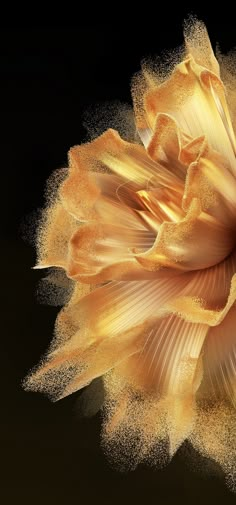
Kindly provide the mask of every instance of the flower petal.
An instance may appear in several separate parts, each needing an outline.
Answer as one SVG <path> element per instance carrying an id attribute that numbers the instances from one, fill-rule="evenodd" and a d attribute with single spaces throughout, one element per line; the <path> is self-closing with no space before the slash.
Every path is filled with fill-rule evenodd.
<path id="1" fill-rule="evenodd" d="M 70 152 L 70 167 L 69 176 L 61 186 L 60 193 L 63 204 L 67 210 L 80 220 L 97 219 L 102 211 L 102 218 L 106 217 L 110 208 L 114 212 L 121 211 L 121 218 L 125 212 L 129 223 L 133 216 L 130 208 L 123 205 L 122 193 L 126 188 L 125 203 L 134 208 L 135 191 L 145 188 L 152 181 L 153 187 L 163 185 L 176 191 L 183 192 L 183 183 L 168 170 L 151 160 L 144 148 L 137 144 L 132 144 L 121 139 L 116 131 L 109 130 L 91 143 L 75 147 Z M 112 179 L 107 178 L 107 173 L 114 174 Z M 104 212 L 104 202 L 106 206 Z"/>
<path id="2" fill-rule="evenodd" d="M 184 28 L 184 36 L 187 53 L 191 54 L 196 62 L 197 63 L 205 67 L 209 70 L 213 72 L 217 75 L 219 75 L 219 65 L 213 51 L 206 27 L 202 21 L 201 21 L 194 18 L 186 20 Z"/>
<path id="3" fill-rule="evenodd" d="M 186 176 L 186 168 L 180 160 L 180 154 L 183 140 L 184 140 L 180 130 L 174 118 L 167 114 L 159 113 L 157 116 L 153 133 L 147 146 L 147 151 L 152 159 L 162 164 L 181 180 L 184 181 Z"/>
<path id="4" fill-rule="evenodd" d="M 43 218 L 40 224 L 37 241 L 37 248 L 38 256 L 36 268 L 45 268 L 53 266 L 58 267 L 66 268 L 67 263 L 68 247 L 71 236 L 77 228 L 78 224 L 74 218 L 65 210 L 60 201 L 57 201 L 44 212 Z"/>
<path id="5" fill-rule="evenodd" d="M 206 324 L 196 324 L 185 321 L 173 313 L 158 320 L 153 326 L 148 336 L 145 340 L 141 353 L 133 358 L 135 364 L 132 368 L 130 359 L 126 375 L 133 377 L 133 381 L 137 380 L 137 386 L 146 388 L 150 391 L 155 391 L 157 395 L 177 395 L 193 393 L 193 381 L 195 373 L 195 369 L 208 328 Z M 191 374 L 193 379 L 189 380 Z"/>
<path id="6" fill-rule="evenodd" d="M 193 424 L 195 401 L 195 394 L 200 385 L 202 377 L 202 368 L 201 351 L 208 329 L 207 325 L 190 323 L 185 321 L 174 314 L 172 314 L 157 321 L 151 329 L 145 338 L 142 351 L 131 356 L 117 367 L 116 373 L 126 380 L 137 390 L 153 394 L 153 398 L 159 398 L 159 403 L 167 414 L 167 423 L 170 442 L 170 452 L 172 456 L 191 431 Z"/>
<path id="7" fill-rule="evenodd" d="M 151 211 L 158 217 L 162 199 L 166 204 L 169 214 L 172 213 L 172 223 L 167 223 L 166 216 L 161 213 L 160 220 L 165 222 L 159 227 L 157 239 L 150 250 L 136 255 L 137 261 L 141 263 L 144 268 L 154 271 L 163 266 L 170 266 L 184 270 L 192 270 L 206 268 L 218 263 L 230 254 L 235 244 L 236 209 L 235 201 L 236 187 L 235 179 L 227 168 L 227 160 L 210 148 L 204 137 L 200 137 L 190 142 L 182 148 L 181 143 L 176 144 L 179 154 L 179 161 L 189 165 L 186 175 L 185 187 L 182 200 L 182 210 L 180 206 L 180 194 L 173 198 L 174 192 L 171 193 L 172 202 L 168 202 L 168 195 L 165 199 L 165 190 L 161 189 L 163 196 L 160 200 L 158 191 L 149 192 L 139 191 L 141 197 L 147 193 L 147 198 L 143 200 L 147 207 Z M 159 150 L 162 146 L 161 139 L 162 133 L 170 130 L 176 134 L 175 125 L 167 116 L 159 137 L 154 135 L 157 144 L 151 142 L 150 147 L 152 156 L 159 156 Z M 176 209 L 173 216 L 173 203 Z"/>
<path id="8" fill-rule="evenodd" d="M 144 97 L 145 107 L 149 125 L 154 131 L 158 113 L 166 113 L 174 118 L 182 131 L 193 138 L 205 135 L 210 145 L 225 157 L 229 162 L 231 171 L 235 176 L 236 170 L 235 156 L 236 148 L 235 139 L 224 93 L 223 84 L 216 75 L 205 68 L 197 64 L 191 56 L 177 66 L 169 79 L 158 87 L 153 87 L 148 91 Z"/>
<path id="9" fill-rule="evenodd" d="M 108 224 L 104 224 L 92 222 L 81 226 L 79 228 L 70 239 L 67 269 L 67 275 L 72 278 L 84 282 L 91 282 L 108 280 L 135 279 L 139 278 L 143 279 L 147 278 L 152 279 L 153 277 L 150 272 L 146 272 L 135 260 L 130 249 L 136 247 L 141 250 L 145 250 L 151 246 L 155 239 L 155 234 L 151 231 L 139 229 L 130 229 L 128 233 L 125 227 Z"/>
<path id="10" fill-rule="evenodd" d="M 203 363 L 204 367 L 204 379 L 201 390 L 201 393 L 208 397 L 211 395 L 222 398 L 226 395 L 235 407 L 236 403 L 236 307 L 234 304 L 224 318 L 218 325 L 210 328 L 204 347 Z"/>
<path id="11" fill-rule="evenodd" d="M 202 300 L 203 305 L 206 309 L 215 311 L 219 313 L 220 310 L 224 309 L 228 301 L 232 281 L 236 272 L 236 250 L 234 250 L 225 260 L 209 268 L 190 273 L 190 280 L 187 286 L 184 290 L 184 296 L 188 296 L 195 300 L 198 299 Z"/>
<path id="12" fill-rule="evenodd" d="M 162 306 L 162 316 L 174 313 L 189 322 L 209 325 L 210 326 L 216 326 L 222 322 L 233 305 L 236 299 L 236 250 L 224 260 L 224 261 L 210 268 L 187 272 L 180 276 L 183 282 L 187 282 L 179 292 L 177 297 L 172 299 Z M 168 272 L 170 276 L 173 275 L 173 271 L 166 269 L 162 269 L 157 272 L 160 273 Z"/>
<path id="13" fill-rule="evenodd" d="M 227 259 L 224 265 L 220 264 L 218 272 L 211 272 L 211 269 L 207 269 L 204 275 L 200 275 L 195 278 L 192 287 L 190 282 L 189 284 L 180 297 L 179 297 L 167 304 L 166 309 L 166 313 L 174 311 L 187 321 L 198 323 L 204 323 L 214 327 L 222 323 L 222 322 L 234 304 L 236 299 L 236 274 L 232 275 L 231 282 L 227 297 L 225 301 L 225 294 L 228 287 L 228 282 L 232 272 L 230 266 L 232 259 Z M 235 260 L 234 262 L 234 273 L 235 271 Z M 214 292 L 212 286 L 216 287 Z M 209 288 L 210 282 L 213 285 Z M 222 306 L 223 299 L 225 304 Z M 206 287 L 206 291 L 204 291 L 204 287 Z M 230 270 L 227 272 L 227 267 Z M 207 308 L 210 306 L 214 308 Z M 191 292 L 191 295 L 187 294 Z M 217 301 L 219 305 L 217 307 Z"/>
<path id="14" fill-rule="evenodd" d="M 189 163 L 186 180 L 182 206 L 187 211 L 194 197 L 200 200 L 202 211 L 217 219 L 218 222 L 224 224 L 226 228 L 235 228 L 236 220 L 236 205 L 235 201 L 236 185 L 236 181 L 228 169 L 228 164 L 222 155 L 211 149 L 204 136 L 191 142 L 182 149 L 180 155 L 181 161 Z"/>
<path id="15" fill-rule="evenodd" d="M 231 231 L 217 221 L 211 220 L 201 214 L 201 208 L 199 200 L 194 197 L 186 215 L 181 221 L 169 223 L 165 222 L 161 226 L 157 237 L 154 244 L 151 249 L 143 253 L 135 254 L 135 258 L 145 268 L 151 271 L 156 271 L 162 266 L 175 268 L 182 271 L 195 270 L 212 266 L 223 260 L 231 251 L 234 243 L 234 238 Z M 222 236 L 224 239 L 222 243 Z"/>
<path id="16" fill-rule="evenodd" d="M 54 344 L 53 348 L 41 368 L 28 378 L 28 387 L 41 390 L 54 390 L 56 396 L 66 390 L 65 395 L 79 389 L 99 375 L 104 373 L 119 361 L 142 348 L 144 339 L 154 319 L 159 317 L 163 303 L 167 302 L 171 297 L 176 296 L 180 289 L 186 285 L 186 279 L 173 276 L 167 277 L 160 274 L 160 278 L 154 281 L 124 282 L 113 282 L 100 287 L 81 299 L 81 293 L 73 297 L 68 306 L 60 313 L 57 324 L 58 345 Z"/>

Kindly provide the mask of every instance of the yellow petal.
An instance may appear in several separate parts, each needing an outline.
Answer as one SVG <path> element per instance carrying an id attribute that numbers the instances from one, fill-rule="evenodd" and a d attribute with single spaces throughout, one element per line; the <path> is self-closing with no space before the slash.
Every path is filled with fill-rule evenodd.
<path id="1" fill-rule="evenodd" d="M 142 346 L 145 335 L 153 320 L 159 317 L 159 311 L 164 303 L 174 296 L 186 285 L 187 281 L 184 277 L 178 279 L 174 276 L 168 277 L 160 273 L 160 279 L 151 281 L 127 282 L 113 282 L 96 289 L 81 299 L 78 292 L 78 298 L 74 297 L 65 309 L 61 311 L 57 324 L 58 345 L 54 344 L 53 349 L 42 367 L 29 378 L 27 386 L 42 390 L 55 390 L 69 388 L 69 383 L 77 376 L 74 386 L 74 390 L 85 385 L 85 375 L 87 383 L 96 376 L 95 360 L 102 365 L 101 375 L 118 361 L 139 350 Z M 114 352 L 117 345 L 121 350 Z"/>
<path id="2" fill-rule="evenodd" d="M 180 155 L 182 144 L 184 140 L 176 122 L 169 114 L 159 113 L 157 116 L 153 134 L 151 137 L 147 147 L 147 151 L 151 158 L 156 161 L 163 164 L 164 166 L 170 170 L 173 175 L 183 181 L 185 180 L 186 174 L 186 168 L 180 161 Z"/>
<path id="3" fill-rule="evenodd" d="M 160 228 L 159 233 L 155 242 L 151 249 L 146 252 L 134 255 L 138 261 L 146 270 L 155 271 L 162 267 L 170 267 L 178 269 L 182 271 L 195 270 L 212 266 L 223 260 L 231 251 L 234 243 L 234 237 L 232 237 L 232 231 L 216 221 L 210 221 L 201 217 L 201 208 L 198 199 L 193 199 L 188 212 L 182 220 L 176 223 L 170 223 L 164 222 Z M 224 237 L 224 241 L 222 243 L 222 237 Z"/>
<path id="4" fill-rule="evenodd" d="M 130 229 L 128 233 L 125 227 L 107 224 L 102 224 L 93 222 L 80 226 L 79 228 L 70 239 L 68 261 L 66 270 L 69 277 L 84 282 L 93 282 L 96 280 L 114 280 L 128 278 L 126 277 L 135 278 L 135 272 L 138 278 L 152 278 L 151 275 L 146 276 L 144 271 L 140 265 L 139 266 L 133 257 L 131 249 L 136 247 L 141 250 L 145 250 L 151 246 L 154 241 L 155 237 L 153 232 L 146 230 Z"/>
<path id="5" fill-rule="evenodd" d="M 128 382 L 134 390 L 150 394 L 159 399 L 160 409 L 166 412 L 166 420 L 170 444 L 170 451 L 171 457 L 181 444 L 190 434 L 194 426 L 195 406 L 195 395 L 200 385 L 202 377 L 202 365 L 201 356 L 202 348 L 208 329 L 208 325 L 189 323 L 173 314 L 157 321 L 144 339 L 142 351 L 129 357 L 118 366 L 116 373 Z"/>
<path id="6" fill-rule="evenodd" d="M 143 147 L 137 144 L 132 144 L 121 139 L 117 132 L 113 130 L 108 130 L 94 141 L 90 143 L 75 147 L 70 152 L 70 167 L 69 176 L 62 185 L 60 193 L 64 204 L 66 208 L 80 219 L 85 215 L 85 219 L 95 219 L 94 204 L 98 202 L 101 191 L 107 193 L 107 188 L 109 193 L 104 195 L 110 197 L 112 192 L 108 189 L 109 179 L 101 178 L 101 173 L 112 173 L 119 177 L 116 187 L 114 185 L 114 177 L 110 182 L 115 190 L 112 200 L 117 199 L 116 188 L 126 184 L 126 188 L 143 189 L 152 180 L 153 185 L 163 185 L 166 187 L 173 188 L 175 192 L 183 190 L 183 184 L 166 169 L 162 167 L 150 159 Z M 119 196 L 121 192 L 119 188 Z"/>
<path id="7" fill-rule="evenodd" d="M 187 59 L 178 65 L 177 65 L 170 78 L 165 82 L 159 86 L 151 89 L 144 97 L 145 107 L 149 125 L 152 130 L 154 130 L 158 114 L 163 113 L 173 116 L 182 131 L 193 138 L 204 135 L 211 146 L 220 153 L 228 160 L 232 174 L 236 173 L 235 153 L 236 151 L 235 139 L 225 97 L 223 85 L 219 78 L 214 74 L 205 68 L 197 64 L 191 56 Z"/>
<path id="8" fill-rule="evenodd" d="M 191 54 L 195 60 L 198 64 L 205 67 L 209 70 L 213 72 L 217 75 L 219 75 L 219 65 L 212 49 L 211 43 L 208 34 L 207 30 L 203 22 L 194 18 L 190 18 L 185 22 L 184 31 L 184 36 L 186 49 L 187 53 Z"/>
<path id="9" fill-rule="evenodd" d="M 54 204 L 45 211 L 44 210 L 44 215 L 39 228 L 37 244 L 38 250 L 38 260 L 35 268 L 45 268 L 53 266 L 66 268 L 68 252 L 69 241 L 72 235 L 78 227 L 78 223 L 76 221 L 64 208 L 58 199 Z"/>
<path id="10" fill-rule="evenodd" d="M 222 400 L 225 396 L 229 398 L 235 407 L 236 401 L 236 308 L 234 304 L 219 325 L 210 328 L 204 348 L 204 381 L 202 387 L 202 394 L 208 397 L 212 396 Z"/>
<path id="11" fill-rule="evenodd" d="M 235 198 L 236 186 L 235 179 L 227 168 L 227 160 L 210 148 L 204 137 L 200 137 L 182 147 L 179 142 L 179 162 L 190 164 L 186 172 L 185 187 L 182 200 L 182 210 L 178 193 L 171 192 L 172 202 L 168 202 L 168 192 L 165 196 L 165 191 L 139 192 L 147 208 L 157 217 L 164 221 L 159 227 L 155 242 L 150 250 L 135 255 L 136 259 L 145 268 L 151 271 L 156 271 L 162 266 L 176 268 L 183 270 L 194 270 L 209 267 L 221 261 L 230 254 L 235 244 L 235 236 L 233 232 L 236 222 L 236 213 Z M 173 131 L 174 124 L 167 117 L 165 124 Z M 163 194 L 163 203 L 159 196 Z M 165 209 L 166 215 L 162 214 Z"/>

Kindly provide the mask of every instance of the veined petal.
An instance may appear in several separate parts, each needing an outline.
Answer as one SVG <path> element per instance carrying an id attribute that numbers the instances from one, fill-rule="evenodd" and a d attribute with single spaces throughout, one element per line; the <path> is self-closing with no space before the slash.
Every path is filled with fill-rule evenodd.
<path id="1" fill-rule="evenodd" d="M 158 113 L 154 127 L 154 131 L 147 146 L 147 151 L 151 158 L 161 164 L 181 180 L 184 181 L 186 176 L 186 167 L 180 160 L 180 156 L 182 144 L 185 140 L 175 120 L 170 115 L 162 113 Z"/>
<path id="2" fill-rule="evenodd" d="M 236 222 L 236 205 L 235 201 L 236 187 L 236 181 L 230 172 L 227 161 L 222 155 L 211 149 L 204 136 L 191 142 L 183 147 L 180 153 L 180 160 L 189 163 L 186 179 L 182 205 L 184 210 L 188 210 L 190 204 L 193 198 L 199 198 L 201 205 L 201 210 L 216 219 L 219 223 L 223 223 L 225 227 L 234 229 Z"/>
<path id="3" fill-rule="evenodd" d="M 236 206 L 235 202 L 236 186 L 236 181 L 230 171 L 228 160 L 211 148 L 204 135 L 193 139 L 189 138 L 187 139 L 179 129 L 174 119 L 166 114 L 158 114 L 155 126 L 155 130 L 147 149 L 150 156 L 156 161 L 162 164 L 168 169 L 182 180 L 185 187 L 181 196 L 173 191 L 171 197 L 175 196 L 180 199 L 183 195 L 183 201 L 178 203 L 179 207 L 187 211 L 191 202 L 194 197 L 200 200 L 202 210 L 215 217 L 227 227 L 234 227 L 236 222 Z"/>
<path id="4" fill-rule="evenodd" d="M 153 187 L 163 185 L 176 191 L 182 192 L 183 184 L 176 176 L 150 158 L 143 147 L 137 144 L 132 144 L 121 139 L 117 132 L 109 130 L 91 143 L 75 147 L 70 152 L 70 167 L 69 176 L 61 186 L 60 193 L 64 207 L 79 219 L 95 219 L 100 212 L 105 199 L 107 204 L 116 206 L 116 210 L 132 214 L 128 207 L 121 205 L 121 201 L 133 204 L 135 196 L 135 191 L 145 188 L 152 182 Z M 115 174 L 117 179 L 105 177 L 101 175 L 105 173 Z M 114 195 L 110 194 L 113 186 Z M 104 210 L 102 217 L 106 216 Z"/>
<path id="5" fill-rule="evenodd" d="M 127 229 L 121 226 L 91 222 L 81 226 L 79 228 L 70 239 L 67 269 L 67 275 L 72 278 L 84 282 L 93 282 L 96 280 L 114 280 L 131 278 L 154 278 L 150 274 L 146 276 L 144 270 L 135 260 L 131 251 L 135 246 L 141 250 L 145 250 L 151 246 L 155 239 L 155 235 L 153 231 L 138 229 L 130 229 L 127 234 Z"/>
<path id="6" fill-rule="evenodd" d="M 231 279 L 230 288 L 228 292 L 228 296 L 222 308 L 222 306 L 227 284 L 223 285 L 222 280 L 225 281 L 224 274 L 224 268 L 229 267 L 229 263 L 226 259 L 225 267 L 221 269 L 222 277 L 218 278 L 222 284 L 222 293 L 219 292 L 220 286 L 215 290 L 215 298 L 211 289 L 207 285 L 207 292 L 203 292 L 204 282 L 198 283 L 201 277 L 196 278 L 196 285 L 191 288 L 191 281 L 189 284 L 180 297 L 179 297 L 167 304 L 166 308 L 166 312 L 176 312 L 181 317 L 190 322 L 201 323 L 214 327 L 222 323 L 222 322 L 234 304 L 236 299 L 236 274 L 234 273 Z M 202 281 L 204 280 L 206 284 L 216 281 L 217 275 L 215 276 L 206 270 L 205 279 L 202 275 Z M 198 291 L 202 293 L 202 298 L 192 295 Z M 207 308 L 210 304 L 215 308 Z M 219 304 L 217 307 L 217 300 Z M 187 294 L 191 292 L 191 295 Z"/>
<path id="7" fill-rule="evenodd" d="M 162 315 L 169 315 L 174 313 L 186 321 L 194 323 L 203 324 L 215 327 L 222 322 L 233 305 L 236 299 L 236 251 L 234 251 L 223 261 L 216 265 L 209 268 L 183 273 L 181 276 L 182 280 L 186 279 L 187 283 L 179 292 L 177 297 L 172 299 L 162 306 Z M 171 276 L 171 269 L 160 269 L 159 273 L 169 272 Z"/>
<path id="8" fill-rule="evenodd" d="M 183 277 L 167 276 L 160 273 L 160 278 L 152 281 L 115 282 L 109 283 L 95 290 L 81 299 L 79 292 L 78 300 L 74 296 L 66 308 L 60 313 L 57 324 L 58 344 L 54 348 L 41 368 L 28 378 L 28 386 L 41 390 L 53 389 L 57 391 L 62 387 L 68 394 L 82 387 L 96 376 L 105 372 L 117 362 L 142 348 L 146 333 L 155 320 L 161 313 L 162 305 L 177 294 L 186 284 L 188 280 Z M 94 360 L 94 351 L 95 351 L 97 363 L 101 365 L 100 374 Z M 115 350 L 118 345 L 120 349 L 118 354 Z"/>
<path id="9" fill-rule="evenodd" d="M 162 189 L 150 192 L 140 191 L 138 192 L 146 206 L 159 220 L 160 224 L 155 242 L 150 250 L 136 255 L 137 261 L 141 263 L 144 268 L 154 271 L 163 266 L 169 266 L 184 270 L 193 270 L 210 267 L 226 258 L 235 246 L 235 235 L 233 231 L 236 224 L 236 208 L 235 204 L 236 184 L 235 179 L 227 168 L 227 161 L 219 154 L 209 147 L 205 137 L 200 137 L 182 147 L 176 132 L 175 124 L 169 118 L 162 115 L 163 127 L 152 146 L 152 141 L 150 147 L 152 156 L 159 156 L 159 150 L 162 146 L 161 139 L 163 133 L 165 140 L 165 131 L 170 129 L 175 137 L 175 149 L 177 149 L 179 160 L 179 166 L 189 165 L 186 174 L 185 187 L 182 200 L 179 194 L 173 192 L 169 195 Z M 163 213 L 165 202 L 167 206 L 167 216 Z M 169 222 L 168 214 L 173 218 Z"/>
<path id="10" fill-rule="evenodd" d="M 143 253 L 135 254 L 136 259 L 145 268 L 151 271 L 157 271 L 161 266 L 175 268 L 182 271 L 195 270 L 212 266 L 223 260 L 231 251 L 235 240 L 232 234 L 232 230 L 227 228 L 216 220 L 209 219 L 201 213 L 201 206 L 198 198 L 193 198 L 186 216 L 178 222 L 164 222 L 161 226 L 157 237 L 154 244 L 151 249 Z M 224 239 L 222 243 L 222 236 Z"/>
<path id="11" fill-rule="evenodd" d="M 134 185 L 126 183 L 125 189 L 123 179 L 108 173 L 89 172 L 90 165 L 94 160 L 88 160 L 87 165 L 80 163 L 78 159 L 76 164 L 74 160 L 67 178 L 61 186 L 60 191 L 60 198 L 63 205 L 67 212 L 81 222 L 89 220 L 96 220 L 111 224 L 119 213 L 119 223 L 127 228 L 143 228 L 144 226 L 141 220 L 134 210 L 135 194 Z M 125 205 L 121 198 L 125 199 Z"/>
<path id="12" fill-rule="evenodd" d="M 160 319 L 150 328 L 145 337 L 143 347 L 141 351 L 129 357 L 118 366 L 116 373 L 127 380 L 136 390 L 153 394 L 153 398 L 158 398 L 163 410 L 166 411 L 168 431 L 170 442 L 170 454 L 174 454 L 180 445 L 189 434 L 193 427 L 195 400 L 195 395 L 200 385 L 202 377 L 202 361 L 201 356 L 202 348 L 208 329 L 207 325 L 201 324 L 188 323 L 174 314 Z"/>
<path id="13" fill-rule="evenodd" d="M 197 362 L 200 355 L 205 336 L 208 330 L 208 326 L 204 324 L 196 324 L 185 321 L 173 313 L 167 316 L 162 317 L 154 324 L 145 340 L 140 354 L 133 358 L 135 363 L 132 368 L 130 359 L 129 364 L 126 374 L 131 377 L 139 383 L 139 387 L 143 387 L 150 391 L 155 391 L 157 395 L 183 395 L 195 392 L 193 384 Z M 191 374 L 193 379 L 189 380 Z"/>
<path id="14" fill-rule="evenodd" d="M 236 150 L 235 139 L 225 97 L 223 85 L 219 78 L 213 73 L 195 62 L 192 56 L 191 56 L 177 66 L 169 79 L 158 87 L 152 87 L 144 97 L 145 107 L 149 126 L 153 131 L 158 113 L 166 113 L 174 118 L 182 131 L 193 138 L 205 135 L 211 146 L 225 157 L 229 162 L 231 171 L 235 175 L 236 171 L 235 154 Z"/>
<path id="15" fill-rule="evenodd" d="M 207 397 L 211 396 L 221 398 L 228 397 L 235 407 L 236 403 L 236 308 L 234 304 L 219 325 L 210 328 L 204 347 L 203 361 L 204 369 L 204 378 L 200 393 Z"/>
<path id="16" fill-rule="evenodd" d="M 196 272 L 190 272 L 190 280 L 187 286 L 184 290 L 184 296 L 189 296 L 196 300 L 196 299 L 201 300 L 205 309 L 213 310 L 217 312 L 221 310 L 226 306 L 230 293 L 231 284 L 236 272 L 236 251 L 233 251 L 225 260 L 207 269 L 203 269 Z"/>

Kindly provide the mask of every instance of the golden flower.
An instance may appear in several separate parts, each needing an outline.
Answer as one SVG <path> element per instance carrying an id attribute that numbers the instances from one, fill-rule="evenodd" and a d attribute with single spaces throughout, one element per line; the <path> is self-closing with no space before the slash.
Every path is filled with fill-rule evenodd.
<path id="1" fill-rule="evenodd" d="M 219 67 L 212 50 L 205 27 L 201 22 L 196 21 L 188 26 L 185 35 L 186 48 L 183 59 L 166 79 L 146 66 L 134 81 L 133 90 L 137 131 L 141 140 L 132 143 L 122 140 L 117 132 L 110 129 L 93 141 L 73 148 L 69 151 L 69 167 L 67 176 L 61 184 L 56 200 L 50 205 L 39 236 L 39 260 L 36 268 L 61 267 L 75 283 L 71 299 L 58 316 L 56 327 L 57 338 L 42 365 L 27 380 L 27 387 L 49 392 L 57 399 L 70 394 L 87 385 L 95 378 L 103 376 L 106 390 L 104 435 L 110 443 L 117 437 L 121 445 L 133 437 L 137 462 L 150 456 L 155 445 L 161 441 L 168 441 L 170 455 L 188 438 L 199 450 L 220 462 L 232 474 L 232 460 L 227 452 L 235 435 L 232 420 L 236 399 L 236 302 L 236 180 L 235 137 L 226 99 L 226 89 L 220 78 Z M 229 99 L 233 96 L 229 87 Z"/>

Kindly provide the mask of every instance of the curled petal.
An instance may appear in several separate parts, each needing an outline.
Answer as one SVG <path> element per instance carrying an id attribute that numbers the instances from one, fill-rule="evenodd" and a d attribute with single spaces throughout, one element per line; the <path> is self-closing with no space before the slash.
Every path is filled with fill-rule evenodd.
<path id="1" fill-rule="evenodd" d="M 140 187 L 134 184 L 124 185 L 124 180 L 120 177 L 105 173 L 89 172 L 90 165 L 95 161 L 91 158 L 87 163 L 86 168 L 82 169 L 79 161 L 69 173 L 68 177 L 62 185 L 60 189 L 60 197 L 65 209 L 78 220 L 82 221 L 92 220 L 96 220 L 111 224 L 119 213 L 119 223 L 127 228 L 143 228 L 142 220 L 135 214 L 133 208 L 140 208 L 140 202 L 138 206 L 135 190 Z M 81 150 L 85 146 L 80 146 Z"/>
<path id="2" fill-rule="evenodd" d="M 236 223 L 236 206 L 235 201 L 236 183 L 235 179 L 227 168 L 227 161 L 221 155 L 210 148 L 205 138 L 202 137 L 191 142 L 184 147 L 180 154 L 180 159 L 185 162 L 188 161 L 189 165 L 186 180 L 182 206 L 187 211 L 193 198 L 197 198 L 200 200 L 202 211 L 213 217 L 220 223 L 224 224 L 226 228 L 234 228 Z"/>
<path id="3" fill-rule="evenodd" d="M 173 117 L 169 116 L 168 114 L 160 113 L 157 116 L 153 134 L 147 147 L 147 151 L 152 159 L 162 164 L 181 180 L 185 181 L 186 173 L 186 167 L 180 162 L 180 155 L 183 138 L 176 122 Z"/>
<path id="4" fill-rule="evenodd" d="M 49 393 L 55 399 L 62 398 L 89 384 L 98 377 L 104 376 L 106 404 L 103 411 L 110 411 L 105 429 L 108 439 L 112 440 L 112 433 L 130 435 L 139 461 L 152 454 L 157 442 L 161 443 L 168 438 L 169 454 L 173 455 L 187 437 L 198 446 L 197 437 L 206 438 L 197 425 L 206 413 L 213 392 L 217 400 L 229 400 L 236 406 L 236 342 L 235 335 L 236 313 L 236 143 L 219 69 L 203 23 L 196 22 L 185 31 L 185 58 L 164 81 L 161 70 L 158 76 L 144 64 L 144 78 L 137 79 L 134 89 L 138 134 L 143 144 L 124 141 L 115 130 L 110 129 L 93 141 L 70 149 L 69 166 L 66 179 L 60 175 L 61 184 L 57 196 L 44 216 L 38 238 L 39 256 L 36 268 L 55 266 L 64 269 L 74 290 L 71 299 L 57 317 L 54 340 L 43 362 L 26 380 L 26 388 Z M 207 451 L 225 464 L 226 457 L 217 457 L 222 450 L 212 451 L 210 433 Z"/>
<path id="5" fill-rule="evenodd" d="M 201 214 L 201 206 L 198 198 L 193 198 L 191 205 L 186 215 L 181 221 L 169 223 L 165 222 L 161 225 L 157 238 L 153 246 L 147 252 L 136 254 L 135 256 L 138 262 L 145 268 L 151 271 L 157 271 L 161 266 L 175 268 L 184 271 L 210 267 L 222 260 L 229 254 L 232 249 L 234 238 L 230 229 L 227 229 L 217 221 L 205 219 Z M 224 240 L 222 243 L 222 236 L 224 236 Z"/>
<path id="6" fill-rule="evenodd" d="M 70 152 L 70 167 L 69 176 L 62 185 L 60 192 L 63 204 L 70 212 L 80 219 L 95 219 L 97 213 L 99 214 L 100 199 L 99 196 L 102 193 L 107 193 L 109 182 L 108 178 L 101 177 L 102 173 L 114 174 L 120 178 L 116 188 L 122 186 L 122 183 L 126 183 L 126 187 L 135 190 L 143 189 L 152 180 L 153 185 L 162 185 L 171 188 L 175 191 L 182 191 L 183 183 L 166 169 L 153 161 L 147 154 L 144 148 L 137 144 L 132 144 L 121 139 L 117 132 L 113 130 L 109 130 L 91 143 L 75 147 Z M 105 198 L 112 200 L 116 199 L 120 202 L 116 191 L 114 196 L 104 194 Z M 114 177 L 109 184 L 114 184 Z"/>
<path id="7" fill-rule="evenodd" d="M 89 223 L 81 226 L 70 239 L 67 272 L 68 276 L 83 282 L 89 282 L 109 280 L 140 278 L 141 279 L 154 278 L 149 272 L 145 272 L 140 265 L 139 266 L 133 257 L 131 249 L 136 247 L 144 251 L 151 246 L 155 238 L 153 231 L 134 229 L 130 229 L 128 233 L 125 227 L 107 224 Z"/>
<path id="8" fill-rule="evenodd" d="M 154 131 L 156 119 L 159 113 L 166 113 L 173 117 L 177 122 L 181 130 L 193 138 L 205 135 L 211 146 L 225 157 L 229 162 L 232 173 L 236 174 L 235 153 L 236 149 L 235 144 L 235 139 L 225 97 L 223 85 L 219 78 L 213 73 L 196 63 L 191 56 L 177 66 L 169 79 L 158 87 L 151 88 L 146 94 L 144 98 L 147 117 L 150 128 Z"/>
<path id="9" fill-rule="evenodd" d="M 162 266 L 169 266 L 184 270 L 193 270 L 209 267 L 221 261 L 230 254 L 235 244 L 235 236 L 233 232 L 236 223 L 235 202 L 236 185 L 235 179 L 227 168 L 227 161 L 220 155 L 211 149 L 206 141 L 205 137 L 200 137 L 182 147 L 178 141 L 179 162 L 183 164 L 189 164 L 186 174 L 185 187 L 182 200 L 182 210 L 179 196 L 174 197 L 171 195 L 172 203 L 168 203 L 168 197 L 162 189 L 162 198 L 160 198 L 161 192 L 139 192 L 148 209 L 156 216 L 160 215 L 160 222 L 165 221 L 159 226 L 157 238 L 151 249 L 135 256 L 137 260 L 145 268 L 152 271 L 158 270 Z M 163 145 L 160 141 L 163 131 L 161 130 L 159 137 L 154 139 L 155 150 L 150 143 L 152 156 L 157 156 Z M 175 124 L 166 116 L 163 128 L 171 129 L 176 135 Z M 167 223 L 168 219 L 163 213 L 162 199 L 167 206 L 172 223 Z M 173 203 L 176 209 L 173 215 Z"/>
<path id="10" fill-rule="evenodd" d="M 213 51 L 206 27 L 205 27 L 204 23 L 196 19 L 190 19 L 185 23 L 184 36 L 187 53 L 192 55 L 194 59 L 198 64 L 203 66 L 214 73 L 219 76 L 219 65 Z"/>

